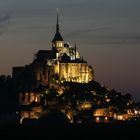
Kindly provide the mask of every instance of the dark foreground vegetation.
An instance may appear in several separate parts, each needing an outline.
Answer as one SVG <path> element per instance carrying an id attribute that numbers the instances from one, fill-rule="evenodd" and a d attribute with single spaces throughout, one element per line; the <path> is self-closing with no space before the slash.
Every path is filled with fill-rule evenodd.
<path id="1" fill-rule="evenodd" d="M 7 137 L 13 137 L 21 139 L 24 138 L 37 138 L 41 139 L 43 138 L 48 139 L 46 138 L 55 139 L 57 138 L 74 139 L 84 138 L 89 139 L 133 139 L 137 139 L 135 138 L 139 137 L 140 127 L 140 122 L 130 122 L 128 123 L 122 122 L 118 123 L 102 124 L 65 124 L 61 125 L 55 124 L 33 125 L 27 125 L 9 126 L 5 126 L 0 128 L 0 136 Z"/>

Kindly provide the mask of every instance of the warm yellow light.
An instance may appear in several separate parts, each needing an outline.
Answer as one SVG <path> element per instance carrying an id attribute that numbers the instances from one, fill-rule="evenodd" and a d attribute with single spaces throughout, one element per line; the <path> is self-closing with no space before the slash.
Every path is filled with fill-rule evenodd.
<path id="1" fill-rule="evenodd" d="M 106 122 L 108 119 L 108 117 L 105 117 Z"/>
<path id="2" fill-rule="evenodd" d="M 81 107 L 83 109 L 90 109 L 92 106 L 92 104 L 88 102 L 86 102 L 82 104 Z"/>
<path id="3" fill-rule="evenodd" d="M 35 102 L 38 102 L 38 98 L 36 96 L 35 98 Z"/>
<path id="4" fill-rule="evenodd" d="M 123 116 L 121 114 L 119 117 L 118 115 L 118 120 L 123 120 Z"/>
<path id="5" fill-rule="evenodd" d="M 136 109 L 134 113 L 135 113 L 136 116 L 138 113 L 138 111 Z"/>
<path id="6" fill-rule="evenodd" d="M 24 117 L 23 116 L 20 120 L 20 124 L 24 123 L 23 122 Z"/>
<path id="7" fill-rule="evenodd" d="M 99 117 L 96 117 L 96 121 L 99 121 L 100 120 Z"/>
<path id="8" fill-rule="evenodd" d="M 110 102 L 110 99 L 106 99 L 106 102 Z"/>

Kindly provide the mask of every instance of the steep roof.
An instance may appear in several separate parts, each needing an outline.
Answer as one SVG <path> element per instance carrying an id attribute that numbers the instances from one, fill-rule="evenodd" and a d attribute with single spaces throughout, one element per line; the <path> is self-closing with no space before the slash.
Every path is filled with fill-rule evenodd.
<path id="1" fill-rule="evenodd" d="M 51 51 L 53 50 L 39 50 L 37 54 L 36 55 L 38 60 L 49 59 L 54 59 L 55 58 L 55 54 Z"/>
<path id="2" fill-rule="evenodd" d="M 59 31 L 57 31 L 52 41 L 52 42 L 59 41 L 64 41 Z"/>

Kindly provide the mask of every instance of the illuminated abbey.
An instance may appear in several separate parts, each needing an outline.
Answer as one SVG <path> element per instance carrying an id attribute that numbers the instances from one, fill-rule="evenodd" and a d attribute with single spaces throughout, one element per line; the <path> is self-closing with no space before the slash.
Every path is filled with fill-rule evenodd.
<path id="1" fill-rule="evenodd" d="M 65 44 L 63 39 L 60 33 L 58 17 L 58 15 L 57 14 L 57 19 L 56 32 L 54 37 L 52 41 L 52 50 L 40 50 L 37 54 L 36 60 L 34 62 L 35 68 L 35 72 L 36 80 L 37 80 L 44 83 L 48 83 L 50 79 L 53 75 L 58 75 L 60 81 L 69 81 L 82 83 L 86 83 L 92 80 L 93 80 L 93 72 L 92 68 L 88 66 L 87 62 L 82 59 L 84 58 L 81 58 L 76 48 L 76 44 L 73 48 L 69 44 Z"/>
<path id="2" fill-rule="evenodd" d="M 17 80 L 24 75 L 23 79 L 24 78 L 27 76 L 28 81 L 31 80 L 32 79 L 39 82 L 41 84 L 50 86 L 53 77 L 58 77 L 58 80 L 62 82 L 65 81 L 75 82 L 82 83 L 87 83 L 92 80 L 94 79 L 94 74 L 93 70 L 91 66 L 88 66 L 87 62 L 81 57 L 80 56 L 77 50 L 76 45 L 73 47 L 66 43 L 65 44 L 63 38 L 60 33 L 59 22 L 58 14 L 57 13 L 57 18 L 56 31 L 55 35 L 52 41 L 52 49 L 50 50 L 40 50 L 38 51 L 32 64 L 24 67 L 14 67 L 13 70 L 13 77 L 17 79 Z M 21 82 L 20 79 L 19 82 Z"/>

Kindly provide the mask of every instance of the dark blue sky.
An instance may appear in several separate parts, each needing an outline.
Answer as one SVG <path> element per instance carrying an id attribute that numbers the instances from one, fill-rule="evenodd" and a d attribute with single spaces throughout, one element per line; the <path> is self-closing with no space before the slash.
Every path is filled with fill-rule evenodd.
<path id="1" fill-rule="evenodd" d="M 95 70 L 95 74 L 96 80 L 103 84 L 114 88 L 125 93 L 130 92 L 138 100 L 140 100 L 140 61 L 140 23 L 140 1 L 138 0 L 0 0 L 0 74 L 11 74 L 12 66 L 23 65 L 31 63 L 33 59 L 33 55 L 40 49 L 50 49 L 51 45 L 51 41 L 55 33 L 56 15 L 56 8 L 59 8 L 60 14 L 61 33 L 63 36 L 65 41 L 71 44 L 77 43 L 79 51 Z"/>

